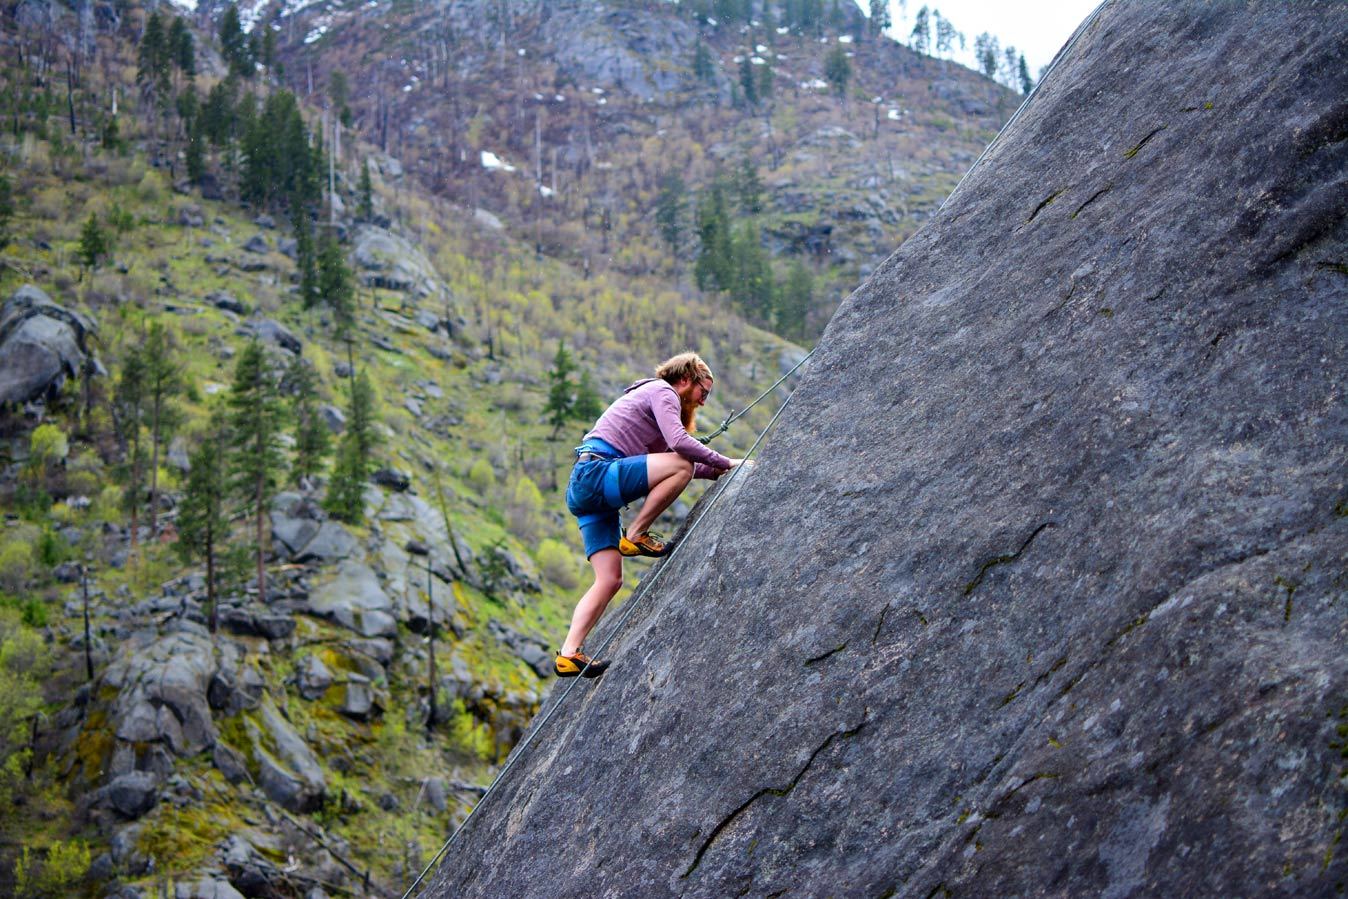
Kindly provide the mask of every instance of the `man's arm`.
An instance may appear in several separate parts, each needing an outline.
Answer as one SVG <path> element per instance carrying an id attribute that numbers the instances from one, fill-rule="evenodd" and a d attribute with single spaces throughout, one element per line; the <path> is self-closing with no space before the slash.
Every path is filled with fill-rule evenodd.
<path id="1" fill-rule="evenodd" d="M 682 426 L 678 396 L 674 389 L 656 391 L 651 400 L 652 411 L 663 438 L 670 450 L 695 463 L 694 477 L 715 477 L 709 474 L 698 474 L 698 465 L 720 473 L 732 467 L 730 459 L 710 449 L 689 435 Z"/>

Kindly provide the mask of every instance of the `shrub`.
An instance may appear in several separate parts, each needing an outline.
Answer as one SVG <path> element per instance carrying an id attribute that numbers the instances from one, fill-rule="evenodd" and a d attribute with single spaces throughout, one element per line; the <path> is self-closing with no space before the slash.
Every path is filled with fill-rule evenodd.
<path id="1" fill-rule="evenodd" d="M 478 458 L 467 472 L 467 481 L 474 490 L 485 497 L 496 485 L 496 477 L 492 465 L 484 458 Z"/>
<path id="2" fill-rule="evenodd" d="M 542 523 L 543 498 L 535 482 L 527 476 L 522 476 L 516 481 L 515 486 L 506 508 L 507 518 L 511 529 L 518 539 L 531 543 L 538 538 Z"/>
<path id="3" fill-rule="evenodd" d="M 33 549 L 33 533 L 21 534 L 17 531 L 29 531 L 26 527 L 7 532 L 5 542 L 0 545 L 0 588 L 11 593 L 19 593 L 31 578 L 34 566 Z"/>
<path id="4" fill-rule="evenodd" d="M 546 539 L 540 544 L 537 554 L 537 559 L 544 575 L 547 579 L 561 587 L 568 589 L 574 589 L 579 585 L 578 566 L 576 557 L 572 550 L 558 540 Z"/>

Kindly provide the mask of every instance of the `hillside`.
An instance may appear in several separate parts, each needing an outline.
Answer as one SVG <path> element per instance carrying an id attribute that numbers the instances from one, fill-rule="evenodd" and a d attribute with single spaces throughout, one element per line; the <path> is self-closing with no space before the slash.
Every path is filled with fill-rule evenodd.
<path id="1" fill-rule="evenodd" d="M 425 896 L 600 896 L 1335 896 L 1346 888 L 1348 554 L 1348 301 L 1348 29 L 1341 4 L 1106 3 L 941 212 L 842 304 L 754 470 L 718 489 L 719 501 L 633 599 L 633 617 L 609 649 L 615 665 L 598 685 L 577 687 L 468 822 Z"/>
<path id="2" fill-rule="evenodd" d="M 551 688 L 548 668 L 586 569 L 560 493 L 585 416 L 551 420 L 551 378 L 561 346 L 576 364 L 564 395 L 579 402 L 584 382 L 605 400 L 677 348 L 702 351 L 718 376 L 704 431 L 787 372 L 805 350 L 758 326 L 782 322 L 695 286 L 691 212 L 718 159 L 747 146 L 762 172 L 767 209 L 751 215 L 782 278 L 802 246 L 818 247 L 815 328 L 841 288 L 936 204 L 1015 100 L 985 79 L 899 49 L 856 49 L 909 69 L 915 95 L 932 79 L 934 123 L 884 203 L 908 204 L 900 215 L 845 212 L 880 191 L 858 182 L 890 135 L 866 138 L 860 98 L 807 92 L 773 107 L 772 128 L 801 132 L 773 170 L 752 135 L 763 114 L 737 109 L 725 70 L 702 99 L 673 100 L 656 119 L 680 136 L 666 152 L 626 89 L 555 88 L 595 106 L 577 121 L 556 115 L 555 146 L 589 146 L 597 156 L 557 182 L 557 214 L 529 216 L 542 194 L 531 181 L 462 161 L 453 179 L 436 180 L 417 116 L 444 115 L 444 135 L 472 122 L 402 91 L 375 123 L 355 88 L 351 129 L 325 141 L 323 91 L 290 93 L 306 70 L 300 24 L 282 26 L 275 64 L 240 67 L 207 6 L 184 28 L 157 4 L 164 41 L 147 53 L 150 11 L 136 5 L 31 3 L 4 10 L 0 209 L 0 663 L 0 892 L 22 895 L 386 895 L 408 880 L 472 806 Z M 280 395 L 274 480 L 257 517 L 238 481 L 244 445 L 237 420 L 248 382 Z M 376 77 L 344 59 L 377 59 L 375 34 L 418 21 L 421 4 L 373 4 L 314 59 L 320 86 L 337 59 L 356 86 Z M 603 174 L 685 158 L 684 252 L 672 260 L 651 225 L 655 165 L 630 183 Z M 473 97 L 473 116 L 501 115 L 515 98 L 464 41 L 455 97 Z M 212 560 L 186 548 L 201 519 L 195 491 L 214 473 L 234 476 Z M 717 449 L 737 456 L 766 424 L 783 390 L 718 439 Z M 581 7 L 556 7 L 551 20 L 520 28 L 550 49 L 584 19 Z M 517 160 L 533 125 L 471 146 Z M 343 482 L 357 421 L 368 419 L 369 457 Z M 331 445 L 310 469 L 296 470 L 310 438 L 317 423 Z M 729 69 L 737 37 L 709 31 L 705 39 Z M 648 30 L 669 20 L 638 4 L 620 13 Z M 829 246 L 790 236 L 833 226 Z M 694 489 L 663 526 L 672 531 L 699 493 Z M 354 503 L 332 504 L 339 482 L 354 486 Z M 448 6 L 469 34 L 470 9 Z M 857 142 L 828 128 L 856 127 Z"/>

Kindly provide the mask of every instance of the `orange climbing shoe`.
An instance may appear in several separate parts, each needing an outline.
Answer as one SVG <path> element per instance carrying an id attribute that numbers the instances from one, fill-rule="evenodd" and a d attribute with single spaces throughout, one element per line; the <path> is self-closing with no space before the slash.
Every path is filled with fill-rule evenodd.
<path id="1" fill-rule="evenodd" d="M 669 545 L 660 540 L 657 535 L 648 532 L 638 536 L 634 541 L 624 536 L 620 538 L 619 549 L 621 555 L 628 557 L 641 556 L 658 557 L 665 555 L 669 549 Z"/>
<path id="2" fill-rule="evenodd" d="M 609 662 L 590 659 L 582 652 L 578 651 L 572 655 L 564 655 L 559 652 L 555 657 L 554 668 L 558 677 L 566 678 L 582 675 L 587 678 L 596 678 L 602 675 L 610 664 Z"/>

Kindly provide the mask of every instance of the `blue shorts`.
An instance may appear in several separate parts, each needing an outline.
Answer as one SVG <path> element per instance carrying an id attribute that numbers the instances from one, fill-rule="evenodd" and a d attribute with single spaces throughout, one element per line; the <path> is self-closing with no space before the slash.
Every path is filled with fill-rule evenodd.
<path id="1" fill-rule="evenodd" d="M 646 456 L 622 457 L 620 453 L 604 441 L 591 438 L 576 451 L 596 453 L 607 458 L 575 463 L 571 474 L 566 494 L 567 507 L 578 519 L 587 559 L 600 550 L 618 547 L 621 535 L 620 508 L 635 499 L 646 495 L 649 490 Z"/>

